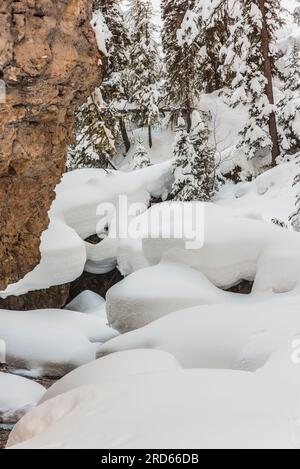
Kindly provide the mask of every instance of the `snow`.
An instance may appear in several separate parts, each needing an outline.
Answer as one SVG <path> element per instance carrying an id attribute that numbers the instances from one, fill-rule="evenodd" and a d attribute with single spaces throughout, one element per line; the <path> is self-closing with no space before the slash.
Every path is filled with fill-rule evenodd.
<path id="1" fill-rule="evenodd" d="M 204 209 L 204 216 L 199 215 L 199 226 L 198 231 L 204 228 L 204 244 L 200 243 L 198 247 L 186 243 L 192 240 L 183 233 L 182 239 L 173 236 L 179 226 L 184 227 L 187 222 L 184 202 L 181 211 L 174 211 L 176 217 L 166 217 L 162 225 L 156 223 L 171 209 L 172 201 L 154 205 L 148 212 L 147 216 L 141 215 L 138 220 L 143 241 L 137 240 L 134 250 L 129 242 L 127 251 L 117 260 L 122 273 L 127 275 L 138 270 L 141 264 L 148 265 L 156 265 L 165 257 L 175 262 L 188 265 L 202 272 L 214 285 L 227 289 L 243 280 L 256 280 L 256 292 L 288 291 L 296 288 L 300 279 L 300 260 L 298 256 L 300 239 L 297 233 L 286 230 L 262 220 L 259 213 L 254 213 L 247 208 L 234 209 L 210 203 L 202 204 L 196 203 L 195 212 Z M 259 261 L 266 255 L 269 261 L 264 265 Z M 274 264 L 280 261 L 281 268 L 274 271 Z M 155 236 L 149 235 L 149 218 L 152 222 L 151 231 Z M 279 255 L 287 261 L 282 264 Z M 294 251 L 294 258 L 291 260 L 291 251 Z M 282 278 L 286 278 L 281 289 Z M 125 264 L 121 263 L 125 257 Z"/>
<path id="2" fill-rule="evenodd" d="M 91 385 L 101 385 L 106 381 L 120 380 L 124 377 L 139 374 L 143 374 L 153 372 L 163 372 L 176 370 L 181 368 L 180 364 L 168 353 L 152 350 L 131 350 L 126 352 L 116 353 L 90 363 L 75 370 L 64 377 L 52 386 L 43 397 L 41 403 L 46 401 L 71 390 L 82 386 Z"/>
<path id="3" fill-rule="evenodd" d="M 295 201 L 298 188 L 293 186 L 293 181 L 299 170 L 293 158 L 292 161 L 283 163 L 272 169 L 265 172 L 250 182 L 243 182 L 236 184 L 228 183 L 221 188 L 216 198 L 216 203 L 223 206 L 228 207 L 242 211 L 246 214 L 250 212 L 255 213 L 256 218 L 261 218 L 269 222 L 273 218 L 277 218 L 284 221 L 287 221 Z"/>
<path id="4" fill-rule="evenodd" d="M 211 370 L 176 370 L 162 372 L 153 371 L 141 374 L 129 375 L 120 379 L 76 388 L 45 402 L 26 416 L 18 423 L 10 436 L 9 447 L 16 449 L 75 449 L 119 449 L 136 448 L 163 449 L 167 448 L 206 449 L 214 448 L 223 449 L 295 449 L 300 446 L 297 421 L 299 417 L 298 400 L 288 386 L 273 386 L 278 381 L 274 378 L 269 383 L 259 374 L 233 371 Z"/>
<path id="5" fill-rule="evenodd" d="M 128 196 L 128 203 L 134 202 L 148 205 L 150 196 L 159 197 L 165 192 L 172 179 L 169 162 L 165 162 L 154 166 L 130 173 L 115 171 L 106 172 L 100 169 L 85 169 L 73 171 L 65 174 L 56 190 L 57 195 L 49 214 L 51 223 L 48 230 L 44 232 L 41 242 L 41 262 L 36 268 L 17 283 L 8 287 L 4 292 L 0 292 L 0 297 L 6 297 L 10 295 L 21 295 L 31 291 L 42 289 L 71 282 L 81 275 L 86 266 L 88 271 L 100 273 L 105 273 L 113 270 L 116 264 L 115 242 L 106 241 L 103 245 L 92 246 L 82 241 L 95 233 L 100 217 L 97 208 L 111 202 L 117 207 L 119 194 Z"/>
<path id="6" fill-rule="evenodd" d="M 15 369 L 30 370 L 36 376 L 44 375 L 58 377 L 79 366 L 95 359 L 97 349 L 100 343 L 116 336 L 116 332 L 108 327 L 105 312 L 92 314 L 87 314 L 65 310 L 44 309 L 31 311 L 12 311 L 0 310 L 1 340 L 6 344 L 6 363 Z"/>
<path id="7" fill-rule="evenodd" d="M 0 372 L 0 424 L 14 424 L 24 415 L 35 406 L 36 406 L 44 394 L 45 390 L 42 386 L 34 382 L 24 378 L 10 374 Z"/>
<path id="8" fill-rule="evenodd" d="M 81 274 L 86 261 L 86 252 L 84 243 L 74 230 L 58 219 L 52 219 L 49 228 L 43 234 L 41 240 L 41 262 L 35 269 L 14 285 L 10 285 L 4 292 L 0 292 L 0 297 L 5 298 L 12 295 L 17 296 L 22 295 L 30 291 L 45 289 L 51 286 L 65 284 L 79 277 Z"/>
<path id="9" fill-rule="evenodd" d="M 81 293 L 68 304 L 65 308 L 69 310 L 74 311 L 85 313 L 96 310 L 101 310 L 105 304 L 105 299 L 96 293 L 90 290 L 86 290 Z"/>
<path id="10" fill-rule="evenodd" d="M 91 24 L 93 29 L 95 33 L 97 44 L 99 51 L 103 53 L 106 57 L 108 54 L 106 46 L 107 41 L 110 39 L 111 35 L 107 26 L 105 22 L 105 20 L 100 10 L 93 12 L 93 19 L 92 17 Z"/>
<path id="11" fill-rule="evenodd" d="M 297 335 L 300 329 L 299 304 L 299 294 L 290 295 L 282 294 L 271 297 L 241 296 L 239 301 L 198 306 L 169 314 L 142 328 L 120 336 L 102 345 L 98 350 L 98 356 L 131 349 L 147 348 L 166 351 L 173 355 L 184 368 L 211 368 L 255 371 L 266 363 L 272 353 L 282 346 L 288 339 Z"/>
<path id="12" fill-rule="evenodd" d="M 226 293 L 215 287 L 203 274 L 188 266 L 174 263 L 166 259 L 157 265 L 140 270 L 127 277 L 109 290 L 107 297 L 107 308 L 108 320 L 112 327 L 123 333 L 144 326 L 169 313 L 181 309 L 203 304 L 214 304 L 240 301 L 239 295 Z"/>

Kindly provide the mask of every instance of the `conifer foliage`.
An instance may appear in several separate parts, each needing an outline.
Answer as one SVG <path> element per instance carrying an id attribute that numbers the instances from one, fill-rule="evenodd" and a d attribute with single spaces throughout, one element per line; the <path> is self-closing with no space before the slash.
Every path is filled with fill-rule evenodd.
<path id="1" fill-rule="evenodd" d="M 131 43 L 130 54 L 130 82 L 131 96 L 130 101 L 137 110 L 141 121 L 141 125 L 146 125 L 149 129 L 149 146 L 152 147 L 152 142 L 151 127 L 158 122 L 160 117 L 158 105 L 159 101 L 159 94 L 160 66 L 158 44 L 155 38 L 156 28 L 153 22 L 153 9 L 151 0 L 129 0 L 128 21 L 130 29 L 130 39 Z"/>
<path id="2" fill-rule="evenodd" d="M 199 114 L 195 112 L 193 114 L 193 126 L 190 134 L 187 131 L 185 122 L 181 117 L 178 122 L 178 130 L 174 150 L 174 161 L 173 165 L 174 173 L 174 183 L 172 189 L 172 196 L 175 200 L 186 201 L 210 201 L 214 193 L 215 183 L 215 150 L 208 144 L 209 133 Z"/>
<path id="3" fill-rule="evenodd" d="M 300 151 L 300 47 L 296 39 L 295 39 L 291 48 L 286 62 L 286 66 L 283 75 L 283 97 L 279 104 L 278 108 L 280 131 L 280 142 L 283 153 L 288 154 L 294 154 Z"/>
<path id="4" fill-rule="evenodd" d="M 119 0 L 95 0 L 94 9 L 101 11 L 106 25 L 108 29 L 108 36 L 106 39 L 106 46 L 108 53 L 108 57 L 104 60 L 103 79 L 101 88 L 104 101 L 114 108 L 117 107 L 120 100 L 129 98 L 129 92 L 128 76 L 130 64 L 129 55 L 129 48 L 130 42 L 129 33 L 125 23 L 124 15 Z"/>
<path id="5" fill-rule="evenodd" d="M 115 142 L 118 132 L 114 116 L 110 113 L 102 99 L 101 92 L 98 88 L 95 91 L 83 106 L 76 112 L 76 130 L 75 143 L 69 147 L 68 164 L 69 169 L 74 169 L 86 167 L 106 168 L 112 166 L 111 159 L 114 155 L 116 151 L 115 146 Z"/>
<path id="6" fill-rule="evenodd" d="M 273 158 L 273 164 L 276 164 L 276 159 L 279 154 L 277 128 L 276 123 L 273 90 L 273 77 L 276 72 L 275 61 L 277 52 L 275 45 L 275 34 L 278 28 L 282 24 L 281 17 L 281 0 L 275 0 L 268 2 L 261 0 L 232 0 L 232 4 L 230 32 L 226 47 L 222 49 L 224 60 L 224 71 L 226 78 L 233 77 L 230 84 L 231 92 L 231 102 L 233 106 L 241 103 L 247 106 L 249 110 L 247 123 L 241 134 L 241 140 L 238 146 L 244 149 L 246 156 L 250 159 L 271 149 Z"/>
<path id="7" fill-rule="evenodd" d="M 143 168 L 151 166 L 151 162 L 148 154 L 143 144 L 142 140 L 139 140 L 138 144 L 133 156 L 133 170 L 143 169 Z"/>
<path id="8" fill-rule="evenodd" d="M 198 29 L 198 19 L 195 15 L 194 9 L 196 0 L 162 0 L 162 16 L 164 21 L 164 25 L 162 35 L 162 42 L 165 56 L 166 78 L 166 103 L 173 108 L 185 114 L 189 131 L 191 127 L 191 114 L 201 93 L 202 85 L 201 87 L 200 52 L 200 47 Z"/>

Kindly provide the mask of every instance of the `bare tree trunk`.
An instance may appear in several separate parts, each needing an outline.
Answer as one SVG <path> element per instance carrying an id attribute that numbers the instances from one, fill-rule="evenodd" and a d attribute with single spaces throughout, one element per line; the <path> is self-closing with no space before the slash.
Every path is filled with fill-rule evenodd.
<path id="1" fill-rule="evenodd" d="M 266 15 L 265 0 L 259 0 L 259 6 L 262 14 L 263 20 L 262 36 L 261 37 L 262 50 L 264 59 L 264 74 L 267 80 L 266 91 L 267 96 L 269 101 L 271 105 L 274 105 L 274 94 L 273 89 L 272 70 L 272 66 L 270 57 L 269 38 Z M 278 133 L 277 127 L 276 116 L 274 112 L 272 112 L 269 117 L 269 131 L 273 146 L 272 147 L 272 166 L 275 167 L 276 165 L 276 160 L 280 153 Z"/>
<path id="2" fill-rule="evenodd" d="M 71 139 L 74 109 L 85 101 L 100 80 L 98 63 L 100 58 L 91 26 L 92 2 L 88 0 L 51 0 L 43 1 L 21 0 L 0 0 L 0 75 L 6 84 L 7 100 L 0 105 L 0 290 L 9 284 L 17 281 L 36 266 L 40 259 L 39 247 L 41 234 L 48 226 L 48 211 L 55 196 L 54 190 L 65 169 L 67 146 Z"/>
<path id="3" fill-rule="evenodd" d="M 149 146 L 151 149 L 153 145 L 152 132 L 152 128 L 150 124 L 148 127 L 148 134 Z"/>
<path id="4" fill-rule="evenodd" d="M 192 126 L 192 121 L 191 110 L 188 106 L 188 108 L 186 112 L 187 126 L 187 132 L 190 133 Z"/>
<path id="5" fill-rule="evenodd" d="M 121 133 L 123 141 L 126 151 L 126 153 L 128 153 L 131 147 L 131 143 L 129 138 L 128 135 L 125 122 L 124 121 L 123 117 L 120 117 L 119 121 Z"/>

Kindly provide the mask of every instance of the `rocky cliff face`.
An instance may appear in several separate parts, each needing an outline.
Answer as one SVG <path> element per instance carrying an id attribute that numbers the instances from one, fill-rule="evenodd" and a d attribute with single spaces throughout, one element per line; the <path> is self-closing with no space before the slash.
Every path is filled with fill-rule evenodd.
<path id="1" fill-rule="evenodd" d="M 4 80 L 6 87 L 6 101 L 0 105 L 0 289 L 5 289 L 7 285 L 17 281 L 38 264 L 40 258 L 39 247 L 41 234 L 48 226 L 47 212 L 55 195 L 54 190 L 65 169 L 66 150 L 71 136 L 74 109 L 82 103 L 99 81 L 99 56 L 94 35 L 90 25 L 92 0 L 0 0 L 0 79 Z"/>

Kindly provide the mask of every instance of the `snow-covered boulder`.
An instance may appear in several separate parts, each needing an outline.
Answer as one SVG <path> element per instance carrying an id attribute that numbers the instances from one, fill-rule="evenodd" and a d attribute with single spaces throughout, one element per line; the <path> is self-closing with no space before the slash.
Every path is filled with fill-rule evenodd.
<path id="1" fill-rule="evenodd" d="M 73 371 L 54 384 L 45 394 L 41 402 L 44 402 L 66 392 L 81 386 L 92 385 L 101 385 L 107 381 L 117 380 L 127 376 L 155 372 L 167 372 L 176 370 L 182 368 L 177 360 L 168 353 L 154 350 L 131 350 L 126 352 L 112 354 L 101 359 L 96 360 Z"/>
<path id="2" fill-rule="evenodd" d="M 127 196 L 128 203 L 139 203 L 147 207 L 150 197 L 160 197 L 170 185 L 172 178 L 171 164 L 167 162 L 154 166 L 130 173 L 119 171 L 106 171 L 99 169 L 82 169 L 66 173 L 56 190 L 56 198 L 49 213 L 50 221 L 49 229 L 43 234 L 41 242 L 41 262 L 36 268 L 17 283 L 9 286 L 6 290 L 0 293 L 0 297 L 6 297 L 10 295 L 21 295 L 31 291 L 42 289 L 71 282 L 81 275 L 85 267 L 89 272 L 104 273 L 113 270 L 116 264 L 116 255 L 115 242 L 104 241 L 95 247 L 82 241 L 95 233 L 100 217 L 97 211 L 100 204 L 113 203 L 117 208 L 119 195 Z"/>
<path id="3" fill-rule="evenodd" d="M 273 263 L 270 269 L 266 270 L 259 291 L 263 291 L 263 283 L 267 282 L 266 293 L 274 287 L 276 291 L 280 290 L 280 279 L 284 276 L 286 280 L 283 291 L 287 288 L 294 289 L 300 280 L 300 238 L 298 233 L 283 229 L 271 223 L 267 223 L 263 220 L 245 216 L 241 212 L 211 204 L 202 204 L 196 203 L 195 210 L 204 210 L 200 230 L 204 229 L 204 244 L 190 248 L 190 239 L 184 235 L 180 238 L 173 237 L 178 226 L 185 226 L 185 206 L 183 202 L 181 214 L 176 210 L 176 217 L 170 218 L 164 218 L 173 202 L 166 202 L 154 206 L 148 211 L 147 216 L 141 215 L 139 220 L 142 237 L 142 252 L 148 265 L 156 265 L 166 256 L 172 261 L 189 265 L 199 270 L 214 284 L 219 287 L 228 288 L 242 280 L 254 280 L 258 271 L 259 260 L 269 251 L 269 258 Z M 140 267 L 133 262 L 137 257 L 135 253 L 132 261 L 127 260 L 125 270 L 129 273 L 128 269 L 130 265 L 133 272 Z M 293 266 L 290 261 L 292 249 L 294 253 Z M 150 227 L 152 233 L 146 232 L 149 228 L 149 219 L 153 221 Z M 153 227 L 153 222 L 163 220 Z M 120 259 L 119 264 L 122 272 L 123 267 Z M 132 250 L 128 250 L 127 255 L 130 256 Z M 286 259 L 285 263 L 280 262 L 282 258 Z M 280 260 L 276 253 L 280 252 Z M 167 237 L 166 233 L 172 233 Z M 299 265 L 298 269 L 293 267 Z M 274 270 L 274 265 L 278 267 Z M 269 279 L 273 279 L 270 284 Z M 154 232 L 155 236 L 150 235 Z"/>
<path id="4" fill-rule="evenodd" d="M 0 338 L 6 345 L 6 361 L 11 367 L 31 370 L 35 374 L 45 374 L 55 376 L 60 376 L 77 367 L 95 359 L 97 347 L 104 341 L 116 336 L 116 332 L 107 326 L 107 320 L 103 317 L 99 317 L 95 314 L 87 314 L 65 310 L 50 310 L 20 311 L 12 311 L 0 310 Z"/>
<path id="5" fill-rule="evenodd" d="M 252 373 L 218 370 L 179 370 L 164 373 L 156 372 L 127 376 L 115 381 L 106 381 L 100 385 L 84 386 L 58 396 L 45 402 L 23 418 L 15 427 L 9 438 L 9 446 L 15 449 L 39 449 L 43 448 L 62 449 L 108 449 L 148 448 L 153 449 L 177 448 L 220 449 L 296 449 L 300 444 L 298 426 L 299 412 L 297 396 L 292 397 L 288 389 L 274 386 L 274 381 L 268 384 L 263 378 Z"/>
<path id="6" fill-rule="evenodd" d="M 130 275 L 109 290 L 107 296 L 107 313 L 109 322 L 112 327 L 123 333 L 142 327 L 167 314 L 178 310 L 198 305 L 224 303 L 230 302 L 235 303 L 241 300 L 240 295 L 224 292 L 216 287 L 200 272 L 186 265 L 165 260 L 157 265 L 140 270 Z"/>
<path id="7" fill-rule="evenodd" d="M 119 351 L 143 348 L 163 350 L 171 353 L 185 368 L 214 368 L 247 370 L 254 371 L 264 365 L 272 353 L 282 346 L 290 338 L 297 334 L 300 329 L 299 303 L 300 299 L 299 295 L 276 295 L 276 297 L 259 299 L 245 296 L 242 302 L 199 306 L 170 314 L 142 328 L 120 336 L 99 347 L 98 356 Z"/>
<path id="8" fill-rule="evenodd" d="M 44 387 L 32 381 L 15 375 L 0 372 L 0 424 L 14 424 L 24 415 L 32 409 L 41 399 L 45 391 Z"/>

